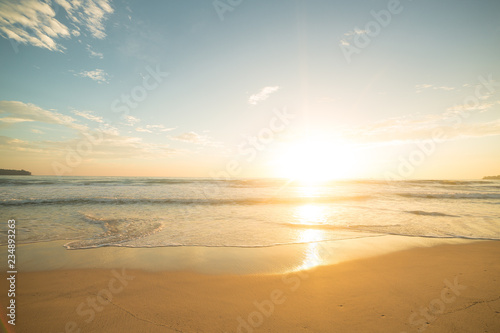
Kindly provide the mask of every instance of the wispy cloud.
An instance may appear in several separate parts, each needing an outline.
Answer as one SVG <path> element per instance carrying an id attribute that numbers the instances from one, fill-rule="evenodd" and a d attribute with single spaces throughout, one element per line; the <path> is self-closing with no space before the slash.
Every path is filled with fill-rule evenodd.
<path id="1" fill-rule="evenodd" d="M 500 120 L 477 122 L 472 123 L 461 120 L 457 122 L 457 116 L 448 112 L 438 115 L 416 115 L 386 119 L 369 125 L 343 131 L 344 136 L 354 141 L 365 143 L 392 144 L 397 143 L 414 142 L 429 139 L 434 137 L 437 129 L 441 132 L 444 140 L 450 140 L 467 137 L 480 137 L 496 135 L 500 135 Z"/>
<path id="2" fill-rule="evenodd" d="M 135 129 L 138 133 L 139 132 L 152 133 L 152 131 L 148 129 L 141 127 L 139 127 Z"/>
<path id="3" fill-rule="evenodd" d="M 127 115 L 124 116 L 124 117 L 127 126 L 133 126 L 140 122 L 141 120 L 138 118 L 133 116 Z"/>
<path id="4" fill-rule="evenodd" d="M 0 122 L 3 123 L 4 127 L 6 125 L 13 124 L 23 122 L 35 121 L 33 120 L 24 118 L 8 117 L 2 117 L 1 119 L 0 117 Z"/>
<path id="5" fill-rule="evenodd" d="M 144 126 L 148 129 L 159 130 L 159 131 L 164 132 L 171 131 L 176 129 L 175 127 L 167 128 L 163 125 L 148 125 Z"/>
<path id="6" fill-rule="evenodd" d="M 456 89 L 455 87 L 443 86 L 437 86 L 429 84 L 419 84 L 415 86 L 417 94 L 427 89 L 438 90 L 448 91 L 452 91 Z"/>
<path id="7" fill-rule="evenodd" d="M 0 35 L 6 38 L 9 38 L 23 44 L 28 44 L 53 51 L 64 51 L 65 47 L 58 43 L 58 38 L 69 38 L 80 35 L 80 30 L 79 26 L 83 27 L 95 38 L 101 39 L 106 37 L 104 23 L 109 15 L 113 13 L 113 9 L 110 5 L 108 0 L 55 0 L 55 5 L 58 5 L 65 10 L 69 21 L 76 27 L 72 31 L 65 25 L 55 18 L 56 12 L 52 6 L 50 1 L 32 0 L 24 0 L 20 1 L 0 1 Z"/>
<path id="8" fill-rule="evenodd" d="M 201 135 L 191 131 L 192 132 L 187 132 L 170 138 L 174 140 L 185 142 L 197 144 L 204 144 L 208 142 L 208 137 L 203 135 Z"/>
<path id="9" fill-rule="evenodd" d="M 49 4 L 41 1 L 33 0 L 25 0 L 23 1 L 4 1 L 0 2 L 0 34 L 4 37 L 12 39 L 20 43 L 29 44 L 54 51 L 61 51 L 65 48 L 57 44 L 56 39 L 61 37 L 66 38 L 70 37 L 69 29 L 55 18 L 55 12 Z"/>
<path id="10" fill-rule="evenodd" d="M 255 105 L 260 102 L 265 100 L 273 93 L 279 90 L 281 88 L 278 86 L 270 86 L 263 88 L 260 92 L 249 97 L 248 102 L 249 104 L 254 105 Z"/>
<path id="11" fill-rule="evenodd" d="M 101 39 L 106 36 L 104 24 L 109 14 L 113 13 L 113 9 L 110 5 L 110 1 L 106 0 L 81 0 L 83 1 L 75 0 L 55 0 L 55 2 L 65 9 L 70 20 L 75 23 L 83 25 L 91 34 L 95 38 Z"/>
<path id="12" fill-rule="evenodd" d="M 167 128 L 163 125 L 159 124 L 154 124 L 156 125 L 146 125 L 142 127 L 138 127 L 134 129 L 138 132 L 151 133 L 159 134 L 163 132 L 167 132 L 175 129 L 177 128 Z"/>
<path id="13" fill-rule="evenodd" d="M 472 105 L 465 104 L 461 105 L 457 105 L 449 108 L 446 110 L 451 113 L 462 113 L 468 111 L 476 111 L 483 112 L 487 111 L 497 104 L 500 104 L 500 101 L 495 102 L 487 102 L 479 103 Z"/>
<path id="14" fill-rule="evenodd" d="M 189 131 L 191 132 L 186 132 L 176 136 L 171 136 L 170 139 L 177 141 L 203 146 L 220 147 L 221 143 L 213 141 L 211 139 L 209 136 L 196 133 L 197 132 Z"/>
<path id="15" fill-rule="evenodd" d="M 109 75 L 101 69 L 94 69 L 96 70 L 88 71 L 83 71 L 79 73 L 74 74 L 75 76 L 86 77 L 98 82 L 99 83 L 107 83 Z"/>
<path id="16" fill-rule="evenodd" d="M 165 144 L 154 144 L 145 142 L 140 138 L 106 134 L 100 143 L 92 147 L 92 150 L 85 155 L 85 159 L 104 160 L 108 160 L 128 158 L 136 158 L 155 159 L 163 157 L 167 157 L 180 151 L 174 149 Z M 0 151 L 12 153 L 13 152 L 24 153 L 22 152 L 35 153 L 49 157 L 54 161 L 60 160 L 64 161 L 65 155 L 68 151 L 68 147 L 76 147 L 78 144 L 87 140 L 86 136 L 80 135 L 70 140 L 58 141 L 27 141 L 5 136 L 0 136 Z"/>
<path id="17" fill-rule="evenodd" d="M 103 118 L 98 116 L 96 116 L 90 111 L 80 111 L 74 110 L 73 112 L 74 114 L 89 120 L 94 121 L 99 123 L 103 123 Z"/>
<path id="18" fill-rule="evenodd" d="M 352 40 L 357 36 L 364 35 L 368 33 L 368 30 L 358 29 L 360 28 L 354 28 L 356 29 L 347 32 L 340 38 L 339 43 L 339 44 L 343 46 L 347 46 L 351 45 Z"/>
<path id="19" fill-rule="evenodd" d="M 9 116 L 0 119 L 2 121 L 12 119 L 17 119 L 20 121 L 37 121 L 52 124 L 58 124 L 67 126 L 67 127 L 79 130 L 85 130 L 87 127 L 83 125 L 77 124 L 75 119 L 70 116 L 64 115 L 54 111 L 45 110 L 33 104 L 16 101 L 0 101 L 0 114 L 5 114 Z"/>
<path id="20" fill-rule="evenodd" d="M 102 59 L 103 59 L 103 53 L 98 52 L 94 51 L 90 45 L 87 45 L 87 50 L 88 50 L 91 57 L 96 57 Z"/>
<path id="21" fill-rule="evenodd" d="M 59 141 L 29 141 L 0 135 L 0 151 L 16 152 L 21 153 L 29 152 L 47 156 L 53 159 L 59 158 L 64 159 L 69 147 L 75 147 L 83 141 L 88 140 L 88 136 L 103 138 L 98 144 L 93 145 L 92 150 L 84 158 L 93 159 L 148 158 L 166 157 L 179 151 L 168 146 L 168 144 L 145 143 L 142 138 L 120 135 L 118 129 L 111 125 L 101 122 L 101 118 L 94 115 L 89 111 L 73 111 L 73 113 L 84 118 L 96 121 L 99 125 L 97 129 L 76 123 L 76 119 L 52 110 L 45 110 L 38 106 L 17 101 L 0 101 L 0 124 L 8 122 L 13 119 L 10 124 L 17 122 L 41 122 L 49 124 L 58 124 L 75 130 L 75 138 Z M 43 135 L 43 132 L 35 128 L 30 128 L 31 132 Z"/>

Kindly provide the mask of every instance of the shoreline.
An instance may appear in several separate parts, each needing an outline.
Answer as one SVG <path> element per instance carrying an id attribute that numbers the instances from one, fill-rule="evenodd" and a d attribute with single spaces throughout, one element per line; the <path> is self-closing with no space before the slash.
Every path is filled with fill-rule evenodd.
<path id="1" fill-rule="evenodd" d="M 445 332 L 500 331 L 500 241 L 484 241 L 464 244 L 450 244 L 415 248 L 298 271 L 277 274 L 213 275 L 182 271 L 153 271 L 109 269 L 84 269 L 20 272 L 18 276 L 18 313 L 16 332 L 87 332 L 312 332 L 348 331 L 357 332 Z"/>
<path id="2" fill-rule="evenodd" d="M 413 248 L 438 246 L 444 244 L 464 244 L 488 241 L 457 238 L 437 238 L 388 235 L 378 235 L 370 237 L 364 237 L 339 240 L 280 245 L 265 247 L 222 247 L 184 246 L 140 248 L 110 246 L 87 249 L 66 250 L 63 245 L 68 241 L 52 241 L 16 245 L 17 261 L 16 266 L 20 272 L 83 269 L 96 269 L 123 268 L 156 272 L 161 271 L 189 271 L 205 274 L 270 274 L 281 273 L 340 263 L 352 260 L 372 257 Z M 0 262 L 0 269 L 7 271 L 6 262 Z M 1 246 L 1 251 L 6 251 L 6 246 Z"/>

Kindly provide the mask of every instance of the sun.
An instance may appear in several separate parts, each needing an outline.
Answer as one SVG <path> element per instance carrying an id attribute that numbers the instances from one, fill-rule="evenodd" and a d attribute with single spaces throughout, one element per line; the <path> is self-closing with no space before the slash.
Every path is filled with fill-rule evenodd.
<path id="1" fill-rule="evenodd" d="M 282 178 L 286 178 L 306 183 L 315 183 L 335 179 L 340 179 L 351 178 L 355 176 L 355 171 L 359 163 L 354 151 L 352 145 L 336 140 L 330 140 L 312 139 L 308 139 L 302 140 L 287 144 L 277 153 L 274 162 L 274 167 L 276 176 Z"/>

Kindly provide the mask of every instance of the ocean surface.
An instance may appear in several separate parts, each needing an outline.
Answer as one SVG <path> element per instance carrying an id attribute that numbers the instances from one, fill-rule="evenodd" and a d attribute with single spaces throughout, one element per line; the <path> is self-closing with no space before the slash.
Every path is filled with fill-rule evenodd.
<path id="1" fill-rule="evenodd" d="M 278 245 L 393 235 L 432 237 L 441 238 L 500 239 L 500 181 L 491 180 L 461 181 L 442 180 L 384 181 L 367 180 L 351 181 L 333 181 L 320 184 L 308 185 L 282 180 L 258 179 L 220 180 L 193 178 L 85 177 L 21 176 L 0 176 L 0 211 L 5 223 L 0 223 L 0 244 L 5 245 L 7 238 L 7 219 L 16 219 L 17 243 L 29 243 L 64 240 L 66 249 L 85 249 L 105 246 L 136 247 L 198 246 L 217 247 L 265 247 Z"/>

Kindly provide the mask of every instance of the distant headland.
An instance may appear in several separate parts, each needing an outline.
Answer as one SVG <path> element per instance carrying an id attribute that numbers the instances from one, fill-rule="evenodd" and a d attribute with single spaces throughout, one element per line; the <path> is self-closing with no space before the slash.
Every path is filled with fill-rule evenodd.
<path id="1" fill-rule="evenodd" d="M 500 175 L 496 175 L 498 176 L 487 176 L 483 177 L 483 180 L 500 180 Z"/>
<path id="2" fill-rule="evenodd" d="M 31 172 L 24 170 L 14 170 L 4 169 L 0 169 L 0 175 L 31 175 Z"/>

